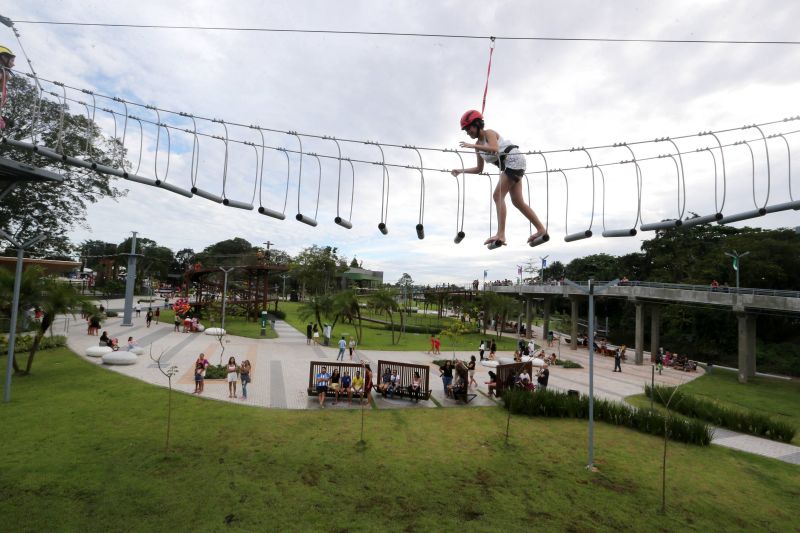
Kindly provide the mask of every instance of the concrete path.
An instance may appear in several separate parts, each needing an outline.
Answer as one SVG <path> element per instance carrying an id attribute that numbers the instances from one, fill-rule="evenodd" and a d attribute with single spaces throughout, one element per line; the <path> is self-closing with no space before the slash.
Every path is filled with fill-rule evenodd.
<path id="1" fill-rule="evenodd" d="M 172 385 L 177 390 L 191 394 L 194 390 L 193 365 L 200 352 L 205 353 L 211 364 L 224 364 L 231 355 L 239 362 L 246 358 L 252 362 L 252 382 L 248 387 L 248 399 L 243 399 L 237 384 L 237 398 L 229 398 L 227 382 L 220 380 L 206 380 L 203 396 L 212 399 L 262 407 L 289 409 L 319 409 L 317 398 L 307 396 L 309 361 L 335 361 L 338 348 L 306 344 L 305 336 L 283 321 L 277 321 L 275 326 L 279 337 L 275 339 L 254 339 L 232 336 L 223 337 L 222 345 L 216 337 L 197 333 L 174 332 L 172 324 L 153 322 L 150 328 L 145 328 L 145 313 L 143 308 L 142 316 L 133 318 L 133 326 L 121 327 L 121 317 L 108 319 L 101 328 L 124 344 L 130 335 L 146 350 L 136 364 L 128 366 L 105 366 L 111 370 L 154 384 L 166 387 L 168 383 L 149 356 L 162 357 L 162 364 L 178 366 L 178 374 Z M 376 369 L 378 359 L 430 365 L 432 401 L 415 403 L 399 399 L 385 399 L 373 394 L 374 407 L 384 409 L 404 408 L 408 409 L 464 407 L 458 403 L 446 397 L 433 360 L 453 357 L 453 351 L 436 356 L 424 352 L 357 350 L 354 359 L 368 361 Z M 640 393 L 651 378 L 651 366 L 622 363 L 622 373 L 613 373 L 613 357 L 595 356 L 595 372 L 594 387 L 596 397 L 622 401 L 627 396 Z M 800 465 L 800 447 L 717 429 L 712 440 L 715 444 L 774 458 Z M 582 369 L 567 369 L 557 366 L 550 366 L 550 388 L 588 393 L 588 351 L 584 348 L 574 351 L 565 343 L 546 350 L 583 365 Z M 97 345 L 99 338 L 86 335 L 86 327 L 80 320 L 72 322 L 67 331 L 57 331 L 67 334 L 69 347 L 93 364 L 102 364 L 100 360 L 83 356 L 88 347 Z M 467 406 L 472 407 L 499 405 L 487 396 L 488 369 L 479 364 L 475 373 L 478 396 Z M 694 374 L 664 368 L 663 374 L 655 376 L 656 384 L 679 385 L 702 375 L 702 368 Z M 351 406 L 344 402 L 333 405 L 327 401 L 326 409 L 359 408 L 357 401 Z M 457 358 L 467 360 L 478 353 L 455 352 Z M 122 301 L 110 301 L 109 308 L 122 308 Z M 542 331 L 534 329 L 538 344 Z M 498 356 L 509 356 L 513 354 L 499 352 Z"/>

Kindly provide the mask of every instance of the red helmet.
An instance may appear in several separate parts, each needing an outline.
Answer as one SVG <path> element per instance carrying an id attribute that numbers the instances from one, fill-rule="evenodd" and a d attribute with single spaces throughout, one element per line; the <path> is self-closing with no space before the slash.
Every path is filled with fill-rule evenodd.
<path id="1" fill-rule="evenodd" d="M 475 110 L 467 110 L 462 116 L 460 122 L 462 131 L 466 129 L 477 119 L 483 119 L 483 115 L 479 111 Z"/>

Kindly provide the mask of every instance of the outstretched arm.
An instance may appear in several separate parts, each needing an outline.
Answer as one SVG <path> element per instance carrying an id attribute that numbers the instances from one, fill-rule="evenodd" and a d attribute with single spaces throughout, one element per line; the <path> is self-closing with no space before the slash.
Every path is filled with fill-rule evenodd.
<path id="1" fill-rule="evenodd" d="M 462 148 L 472 148 L 478 151 L 482 151 L 492 153 L 499 153 L 499 141 L 497 133 L 493 130 L 486 130 L 485 132 L 486 144 L 477 144 L 462 142 L 459 143 Z"/>
<path id="2" fill-rule="evenodd" d="M 475 167 L 469 168 L 465 168 L 463 171 L 464 174 L 478 174 L 482 172 L 484 167 L 484 160 L 478 155 L 476 155 L 477 162 Z M 452 175 L 456 177 L 463 172 L 459 169 L 455 169 L 451 171 Z"/>

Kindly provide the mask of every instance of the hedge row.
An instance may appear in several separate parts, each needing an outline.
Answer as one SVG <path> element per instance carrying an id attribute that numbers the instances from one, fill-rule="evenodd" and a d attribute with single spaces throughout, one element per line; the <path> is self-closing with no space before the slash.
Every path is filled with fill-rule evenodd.
<path id="1" fill-rule="evenodd" d="M 752 411 L 736 410 L 722 406 L 710 400 L 685 393 L 680 390 L 675 392 L 675 387 L 656 385 L 655 401 L 663 405 L 670 401 L 670 409 L 690 417 L 696 418 L 727 429 L 789 443 L 793 440 L 797 429 L 785 422 L 773 419 L 766 415 Z M 653 391 L 650 385 L 645 385 L 645 393 L 648 397 L 652 396 Z"/>
<path id="2" fill-rule="evenodd" d="M 595 398 L 594 403 L 594 419 L 605 422 L 634 429 L 641 432 L 663 437 L 666 427 L 667 435 L 671 440 L 702 446 L 710 445 L 711 433 L 708 425 L 698 420 L 685 419 L 681 417 L 668 417 L 656 410 L 635 408 L 626 404 Z M 503 396 L 505 407 L 515 414 L 561 418 L 573 418 L 588 419 L 589 409 L 589 397 L 585 395 L 572 396 L 564 392 L 545 390 L 532 393 L 522 390 L 509 390 Z"/>
<path id="3" fill-rule="evenodd" d="M 67 342 L 67 338 L 62 335 L 56 335 L 51 337 L 47 336 L 43 337 L 39 346 L 40 350 L 66 346 Z M 15 353 L 22 353 L 29 352 L 35 338 L 31 335 L 17 335 L 15 342 Z M 6 354 L 8 350 L 8 340 L 7 335 L 0 338 L 0 354 Z"/>

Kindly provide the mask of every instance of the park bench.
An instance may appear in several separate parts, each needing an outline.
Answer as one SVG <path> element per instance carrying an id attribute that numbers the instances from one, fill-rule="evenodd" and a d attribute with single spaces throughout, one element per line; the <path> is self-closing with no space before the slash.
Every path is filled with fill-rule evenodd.
<path id="1" fill-rule="evenodd" d="M 531 361 L 523 363 L 519 363 L 501 364 L 496 367 L 496 373 L 497 377 L 495 390 L 498 397 L 507 389 L 514 387 L 514 377 L 524 371 L 531 375 L 531 379 L 533 379 L 533 365 Z"/>
<path id="2" fill-rule="evenodd" d="M 333 362 L 335 363 L 328 362 L 312 361 L 310 364 L 308 386 L 307 390 L 308 396 L 319 396 L 316 387 L 316 375 L 321 372 L 322 367 L 325 367 L 328 374 L 332 375 L 334 370 L 338 368 L 341 376 L 347 370 L 350 374 L 351 378 L 355 377 L 357 371 L 361 371 L 361 377 L 365 378 L 365 373 L 362 365 L 357 363 Z M 326 400 L 336 395 L 330 389 L 326 395 Z M 360 393 L 353 393 L 353 396 L 359 398 L 364 396 L 363 391 Z"/>
<path id="3" fill-rule="evenodd" d="M 454 372 L 456 372 L 461 383 L 459 387 L 454 387 L 452 390 L 452 396 L 448 395 L 447 397 L 456 401 L 461 401 L 465 404 L 467 404 L 477 397 L 477 394 L 469 391 L 469 379 L 468 370 L 465 363 L 459 360 L 456 365 Z"/>
<path id="4" fill-rule="evenodd" d="M 430 368 L 426 365 L 422 365 L 379 360 L 378 363 L 377 371 L 374 375 L 375 389 L 379 385 L 386 368 L 391 371 L 396 370 L 398 377 L 398 386 L 395 390 L 394 397 L 413 399 L 415 397 L 409 393 L 408 387 L 411 383 L 415 372 L 419 372 L 421 380 L 420 391 L 418 397 L 424 400 L 429 400 L 431 393 L 429 378 Z"/>

